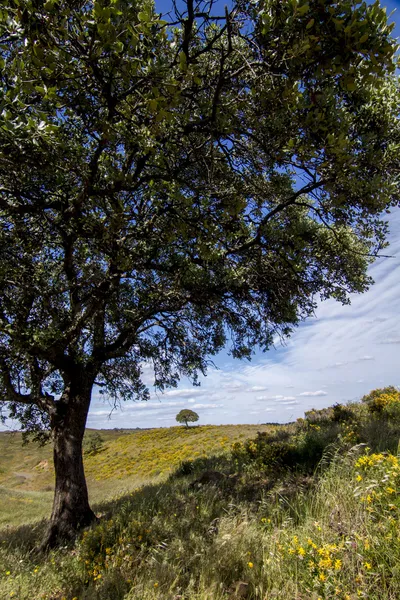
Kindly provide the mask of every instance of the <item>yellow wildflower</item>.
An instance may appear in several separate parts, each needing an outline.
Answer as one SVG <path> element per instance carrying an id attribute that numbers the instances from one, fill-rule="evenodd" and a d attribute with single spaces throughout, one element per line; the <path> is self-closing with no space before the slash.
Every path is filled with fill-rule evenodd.
<path id="1" fill-rule="evenodd" d="M 319 579 L 322 583 L 323 582 L 326 580 L 326 577 L 324 573 L 320 573 L 319 575 Z"/>
<path id="2" fill-rule="evenodd" d="M 334 569 L 336 570 L 340 570 L 342 565 L 342 561 L 340 559 L 336 559 L 334 565 Z"/>
<path id="3" fill-rule="evenodd" d="M 364 566 L 367 570 L 371 570 L 372 569 L 372 565 L 368 562 L 364 562 Z"/>
<path id="4" fill-rule="evenodd" d="M 325 569 L 329 569 L 332 565 L 332 560 L 329 558 L 324 558 L 326 559 L 321 559 L 318 564 L 319 564 L 320 568 Z"/>
<path id="5" fill-rule="evenodd" d="M 251 570 L 253 568 L 254 564 L 252 562 L 248 562 L 248 566 Z"/>

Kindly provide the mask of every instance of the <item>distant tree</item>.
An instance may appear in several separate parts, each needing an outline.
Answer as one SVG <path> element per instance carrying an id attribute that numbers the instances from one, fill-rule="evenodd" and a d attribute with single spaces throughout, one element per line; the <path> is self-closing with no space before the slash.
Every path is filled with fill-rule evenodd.
<path id="1" fill-rule="evenodd" d="M 187 428 L 189 427 L 188 423 L 191 422 L 195 422 L 199 420 L 199 417 L 197 413 L 189 409 L 183 409 L 177 414 L 176 419 L 177 422 L 185 424 Z"/>
<path id="2" fill-rule="evenodd" d="M 54 545 L 96 519 L 89 503 L 82 458 L 82 442 L 94 384 L 114 399 L 148 399 L 149 393 L 141 378 L 144 361 L 153 363 L 157 391 L 176 384 L 182 375 L 196 381 L 197 373 L 206 371 L 209 358 L 227 345 L 235 358 L 250 358 L 255 345 L 266 351 L 277 336 L 288 336 L 295 325 L 314 312 L 318 298 L 348 302 L 348 293 L 365 291 L 371 281 L 366 274 L 367 266 L 385 245 L 386 224 L 379 216 L 399 201 L 399 96 L 396 79 L 396 45 L 379 2 L 316 0 L 234 0 L 225 12 L 208 0 L 173 2 L 165 20 L 159 17 L 151 0 L 3 0 L 0 13 L 0 392 L 6 415 L 19 419 L 25 431 L 52 431 L 56 479 L 53 509 L 43 548 Z"/>

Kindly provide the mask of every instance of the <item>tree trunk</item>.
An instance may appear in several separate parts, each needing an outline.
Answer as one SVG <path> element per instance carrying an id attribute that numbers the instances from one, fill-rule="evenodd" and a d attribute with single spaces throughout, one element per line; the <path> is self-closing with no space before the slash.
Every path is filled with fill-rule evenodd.
<path id="1" fill-rule="evenodd" d="M 58 409 L 52 420 L 52 431 L 54 443 L 53 453 L 55 472 L 55 489 L 52 513 L 47 531 L 39 549 L 43 551 L 56 546 L 61 542 L 73 539 L 79 530 L 95 521 L 96 517 L 90 507 L 82 457 L 82 444 L 91 397 L 92 383 L 87 381 L 82 382 L 81 378 L 76 378 L 81 380 L 67 388 L 60 401 Z"/>

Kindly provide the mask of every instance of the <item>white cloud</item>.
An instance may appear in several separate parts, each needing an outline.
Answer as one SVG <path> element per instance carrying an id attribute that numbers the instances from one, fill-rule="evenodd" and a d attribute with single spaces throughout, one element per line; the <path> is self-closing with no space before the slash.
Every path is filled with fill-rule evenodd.
<path id="1" fill-rule="evenodd" d="M 256 385 L 249 388 L 249 391 L 256 392 L 263 391 L 267 391 L 268 389 L 267 387 L 263 386 L 258 386 Z"/>
<path id="2" fill-rule="evenodd" d="M 158 397 L 162 398 L 163 396 L 168 397 L 175 397 L 190 398 L 196 395 L 204 395 L 204 391 L 203 389 L 195 388 L 178 389 L 180 388 L 177 389 L 169 390 Z"/>
<path id="3" fill-rule="evenodd" d="M 220 408 L 224 406 L 223 404 L 204 404 L 200 403 L 198 404 L 194 404 L 192 408 L 201 409 L 199 408 L 204 408 L 208 409 L 213 408 L 213 409 L 218 408 Z"/>
<path id="4" fill-rule="evenodd" d="M 316 391 L 308 391 L 300 393 L 299 396 L 304 397 L 320 397 L 328 395 L 326 391 L 322 390 L 318 390 Z"/>
<path id="5" fill-rule="evenodd" d="M 232 391 L 236 391 L 241 390 L 244 388 L 244 384 L 240 382 L 236 381 L 233 381 L 228 383 L 222 384 L 222 386 L 225 390 Z"/>

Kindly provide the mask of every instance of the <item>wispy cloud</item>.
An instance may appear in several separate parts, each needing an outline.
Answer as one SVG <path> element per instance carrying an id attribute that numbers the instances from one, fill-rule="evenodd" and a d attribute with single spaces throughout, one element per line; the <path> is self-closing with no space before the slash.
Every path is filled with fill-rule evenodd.
<path id="1" fill-rule="evenodd" d="M 194 388 L 175 389 L 166 391 L 164 394 L 160 395 L 160 397 L 175 397 L 190 398 L 194 396 L 202 395 L 204 394 L 204 390 L 199 388 L 200 387 L 192 387 Z"/>
<path id="2" fill-rule="evenodd" d="M 328 395 L 326 391 L 322 390 L 318 390 L 316 391 L 306 391 L 299 394 L 299 396 L 304 397 L 320 397 Z"/>
<path id="3" fill-rule="evenodd" d="M 203 409 L 201 408 L 209 409 L 213 409 L 220 408 L 224 406 L 223 404 L 209 404 L 197 403 L 199 404 L 194 404 L 192 408 L 197 409 Z"/>

